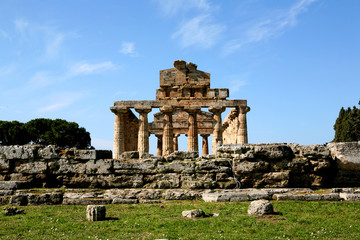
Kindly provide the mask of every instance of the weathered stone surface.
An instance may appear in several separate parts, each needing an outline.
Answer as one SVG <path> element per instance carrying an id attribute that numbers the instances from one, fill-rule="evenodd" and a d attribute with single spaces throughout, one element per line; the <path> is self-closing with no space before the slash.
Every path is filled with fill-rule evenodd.
<path id="1" fill-rule="evenodd" d="M 100 198 L 81 199 L 76 199 L 67 198 L 63 199 L 63 204 L 66 205 L 81 205 L 98 204 L 111 204 L 112 202 L 112 200 Z"/>
<path id="2" fill-rule="evenodd" d="M 0 157 L 0 173 L 3 172 L 7 172 L 11 169 L 10 168 L 9 160 L 5 159 L 1 159 Z"/>
<path id="3" fill-rule="evenodd" d="M 112 174 L 113 162 L 112 160 L 105 160 L 99 159 L 101 160 L 91 160 L 86 162 L 85 170 L 86 174 Z"/>
<path id="4" fill-rule="evenodd" d="M 27 195 L 15 195 L 10 198 L 10 204 L 13 205 L 20 206 L 24 206 L 28 204 L 28 200 Z"/>
<path id="5" fill-rule="evenodd" d="M 197 191 L 181 189 L 170 189 L 165 191 L 165 200 L 189 200 L 200 199 L 202 196 L 202 191 Z"/>
<path id="6" fill-rule="evenodd" d="M 115 198 L 112 200 L 112 204 L 135 204 L 139 203 L 139 200 L 137 199 L 127 199 L 119 198 Z"/>
<path id="7" fill-rule="evenodd" d="M 180 160 L 190 159 L 194 159 L 199 157 L 199 153 L 194 151 L 193 152 L 181 151 L 177 151 L 173 152 L 169 155 L 165 157 L 166 162 L 167 161 Z"/>
<path id="8" fill-rule="evenodd" d="M 29 205 L 48 205 L 61 204 L 63 201 L 63 194 L 61 193 L 46 193 L 44 194 L 37 195 L 33 194 L 30 194 L 27 196 Z"/>
<path id="9" fill-rule="evenodd" d="M 14 195 L 14 192 L 16 191 L 12 190 L 0 190 L 0 196 L 9 196 Z"/>
<path id="10" fill-rule="evenodd" d="M 48 146 L 41 148 L 38 151 L 38 156 L 43 159 L 56 159 L 60 157 L 59 152 L 62 150 L 53 145 L 48 145 Z"/>
<path id="11" fill-rule="evenodd" d="M 81 174 L 85 174 L 85 169 L 86 165 L 83 163 L 76 161 L 72 159 L 58 159 L 60 160 L 55 160 L 49 161 L 48 166 L 49 164 L 49 172 L 50 170 L 53 174 L 60 175 Z"/>
<path id="12" fill-rule="evenodd" d="M 17 145 L 13 145 L 11 146 L 0 146 L 0 158 L 5 159 L 11 160 L 14 159 L 33 159 L 36 157 L 37 149 L 41 147 L 37 145 L 25 145 L 21 146 Z"/>
<path id="13" fill-rule="evenodd" d="M 356 171 L 360 170 L 360 142 L 349 142 L 347 143 L 328 143 L 327 146 L 330 150 L 331 154 L 337 161 L 337 162 L 339 169 L 343 170 L 347 170 Z"/>
<path id="14" fill-rule="evenodd" d="M 103 205 L 88 205 L 86 211 L 86 215 L 87 221 L 101 221 L 105 220 L 106 214 L 106 207 Z"/>
<path id="15" fill-rule="evenodd" d="M 246 173 L 259 172 L 259 171 L 262 172 L 268 170 L 270 164 L 266 162 L 262 161 L 252 162 L 245 161 L 243 162 L 235 162 L 233 168 L 234 166 L 234 171 L 238 174 Z"/>
<path id="16" fill-rule="evenodd" d="M 344 199 L 346 201 L 359 202 L 360 200 L 360 194 L 348 193 L 340 193 L 339 195 L 341 199 Z"/>
<path id="17" fill-rule="evenodd" d="M 18 189 L 27 188 L 27 182 L 19 181 L 0 181 L 0 190 L 13 190 Z"/>
<path id="18" fill-rule="evenodd" d="M 204 217 L 206 216 L 203 210 L 201 209 L 193 209 L 195 210 L 191 210 L 183 211 L 182 214 L 183 217 L 192 219 L 195 218 Z"/>
<path id="19" fill-rule="evenodd" d="M 139 152 L 137 151 L 130 151 L 128 152 L 123 152 L 120 157 L 120 159 L 126 160 L 129 159 L 139 159 Z"/>
<path id="20" fill-rule="evenodd" d="M 8 207 L 4 208 L 4 215 L 7 216 L 11 216 L 19 214 L 24 214 L 24 210 L 20 210 L 14 207 Z"/>
<path id="21" fill-rule="evenodd" d="M 6 196 L 5 197 L 1 196 L 0 197 L 0 205 L 5 205 L 9 204 L 10 200 L 10 197 Z"/>
<path id="22" fill-rule="evenodd" d="M 195 172 L 195 166 L 194 162 L 186 161 L 181 161 L 177 160 L 166 164 L 159 164 L 158 167 L 158 172 L 163 173 L 183 173 L 190 174 Z"/>
<path id="23" fill-rule="evenodd" d="M 306 201 L 339 201 L 340 199 L 340 197 L 338 193 L 332 193 L 328 194 L 274 194 L 274 199 L 279 200 L 287 200 Z"/>
<path id="24" fill-rule="evenodd" d="M 32 160 L 30 161 L 16 161 L 14 171 L 18 173 L 29 174 L 41 174 L 46 173 L 47 169 L 47 163 L 45 162 Z"/>
<path id="25" fill-rule="evenodd" d="M 141 190 L 135 189 L 107 189 L 104 194 L 104 198 L 109 199 L 113 199 L 117 198 L 122 199 L 136 199 L 137 195 L 141 192 Z"/>
<path id="26" fill-rule="evenodd" d="M 255 200 L 257 201 L 252 201 L 248 209 L 248 214 L 251 215 L 258 215 L 273 214 L 274 212 L 272 204 L 267 200 Z"/>

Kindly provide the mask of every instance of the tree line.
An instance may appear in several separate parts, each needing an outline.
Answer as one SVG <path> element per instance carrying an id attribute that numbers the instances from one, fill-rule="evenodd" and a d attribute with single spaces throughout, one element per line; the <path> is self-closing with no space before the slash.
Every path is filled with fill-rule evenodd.
<path id="1" fill-rule="evenodd" d="M 61 148 L 78 148 L 85 149 L 91 147 L 91 141 L 90 134 L 85 128 L 81 127 L 75 122 L 70 122 L 60 119 L 51 120 L 53 119 L 37 118 L 26 123 L 22 123 L 18 121 L 0 121 L 0 145 L 17 145 L 32 144 L 55 145 Z"/>
<path id="2" fill-rule="evenodd" d="M 342 107 L 339 113 L 339 115 L 334 125 L 335 135 L 333 142 L 343 142 L 360 141 L 360 109 L 354 106 L 352 107 L 354 108 L 347 108 L 346 110 Z M 360 105 L 360 100 L 358 104 Z"/>

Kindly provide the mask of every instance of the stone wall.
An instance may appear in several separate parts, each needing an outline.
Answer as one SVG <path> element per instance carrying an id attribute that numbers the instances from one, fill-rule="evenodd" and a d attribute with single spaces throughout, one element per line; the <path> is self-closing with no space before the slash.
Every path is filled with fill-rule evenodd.
<path id="1" fill-rule="evenodd" d="M 236 187 L 249 188 L 249 187 L 262 188 L 307 187 L 360 187 L 360 142 L 351 143 L 331 143 L 325 146 L 321 145 L 302 146 L 297 144 L 288 144 L 282 143 L 264 144 L 223 145 L 218 147 L 216 155 L 208 155 L 199 157 L 197 152 L 175 152 L 166 157 L 158 157 L 146 154 L 143 159 L 139 159 L 139 152 L 126 152 L 121 155 L 121 159 L 117 160 L 111 159 L 111 151 L 70 149 L 66 150 L 57 149 L 53 146 L 0 146 L 0 189 L 12 189 L 42 187 L 93 188 L 128 188 L 173 189 L 177 188 L 190 189 L 232 189 Z"/>

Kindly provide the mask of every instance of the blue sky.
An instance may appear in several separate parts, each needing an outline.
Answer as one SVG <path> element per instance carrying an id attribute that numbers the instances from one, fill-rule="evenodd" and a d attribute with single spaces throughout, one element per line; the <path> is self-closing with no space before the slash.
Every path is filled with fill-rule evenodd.
<path id="1" fill-rule="evenodd" d="M 98 149 L 112 149 L 114 115 L 109 110 L 115 100 L 152 100 L 159 85 L 159 70 L 172 67 L 173 61 L 179 59 L 196 63 L 199 69 L 211 73 L 211 88 L 230 88 L 230 99 L 247 99 L 252 111 L 248 113 L 249 143 L 270 142 L 294 142 L 302 144 L 321 144 L 331 141 L 334 136 L 333 125 L 341 108 L 356 105 L 360 99 L 360 1 L 354 0 L 341 1 L 335 0 L 269 0 L 217 1 L 205 0 L 87 1 L 77 0 L 31 1 L 1 0 L 0 8 L 0 120 L 17 120 L 23 122 L 36 118 L 59 118 L 77 122 L 91 133 L 92 143 Z M 180 150 L 185 150 L 186 139 L 182 138 Z M 150 149 L 154 152 L 155 144 L 153 140 Z"/>

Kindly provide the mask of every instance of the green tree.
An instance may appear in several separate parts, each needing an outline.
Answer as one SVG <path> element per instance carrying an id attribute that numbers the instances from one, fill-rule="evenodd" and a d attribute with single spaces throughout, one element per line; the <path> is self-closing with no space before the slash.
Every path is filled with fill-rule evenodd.
<path id="1" fill-rule="evenodd" d="M 40 118 L 29 121 L 26 125 L 27 130 L 30 136 L 31 142 L 40 144 L 49 145 L 55 145 L 62 148 L 68 148 L 72 147 L 81 148 L 87 148 L 91 147 L 91 142 L 90 133 L 84 128 L 79 127 L 78 123 L 72 122 L 67 122 L 66 120 L 58 119 L 55 120 Z"/>
<path id="2" fill-rule="evenodd" d="M 90 133 L 85 130 L 87 129 L 80 127 L 76 122 L 67 122 L 66 120 L 58 119 L 54 120 L 41 118 L 30 121 L 24 124 L 17 121 L 0 121 L 0 145 L 21 145 L 29 143 L 31 144 L 54 145 L 63 148 L 70 148 L 74 147 L 83 149 L 91 147 L 91 142 Z"/>
<path id="3" fill-rule="evenodd" d="M 21 145 L 25 144 L 29 142 L 29 136 L 23 123 L 16 121 L 0 121 L 0 144 L 3 145 Z"/>
<path id="4" fill-rule="evenodd" d="M 350 106 L 346 111 L 343 107 L 340 111 L 339 115 L 334 125 L 335 135 L 333 142 L 341 142 L 360 141 L 360 109 L 359 109 L 354 106 L 351 110 Z M 359 100 L 359 104 L 360 106 L 360 102 Z"/>

